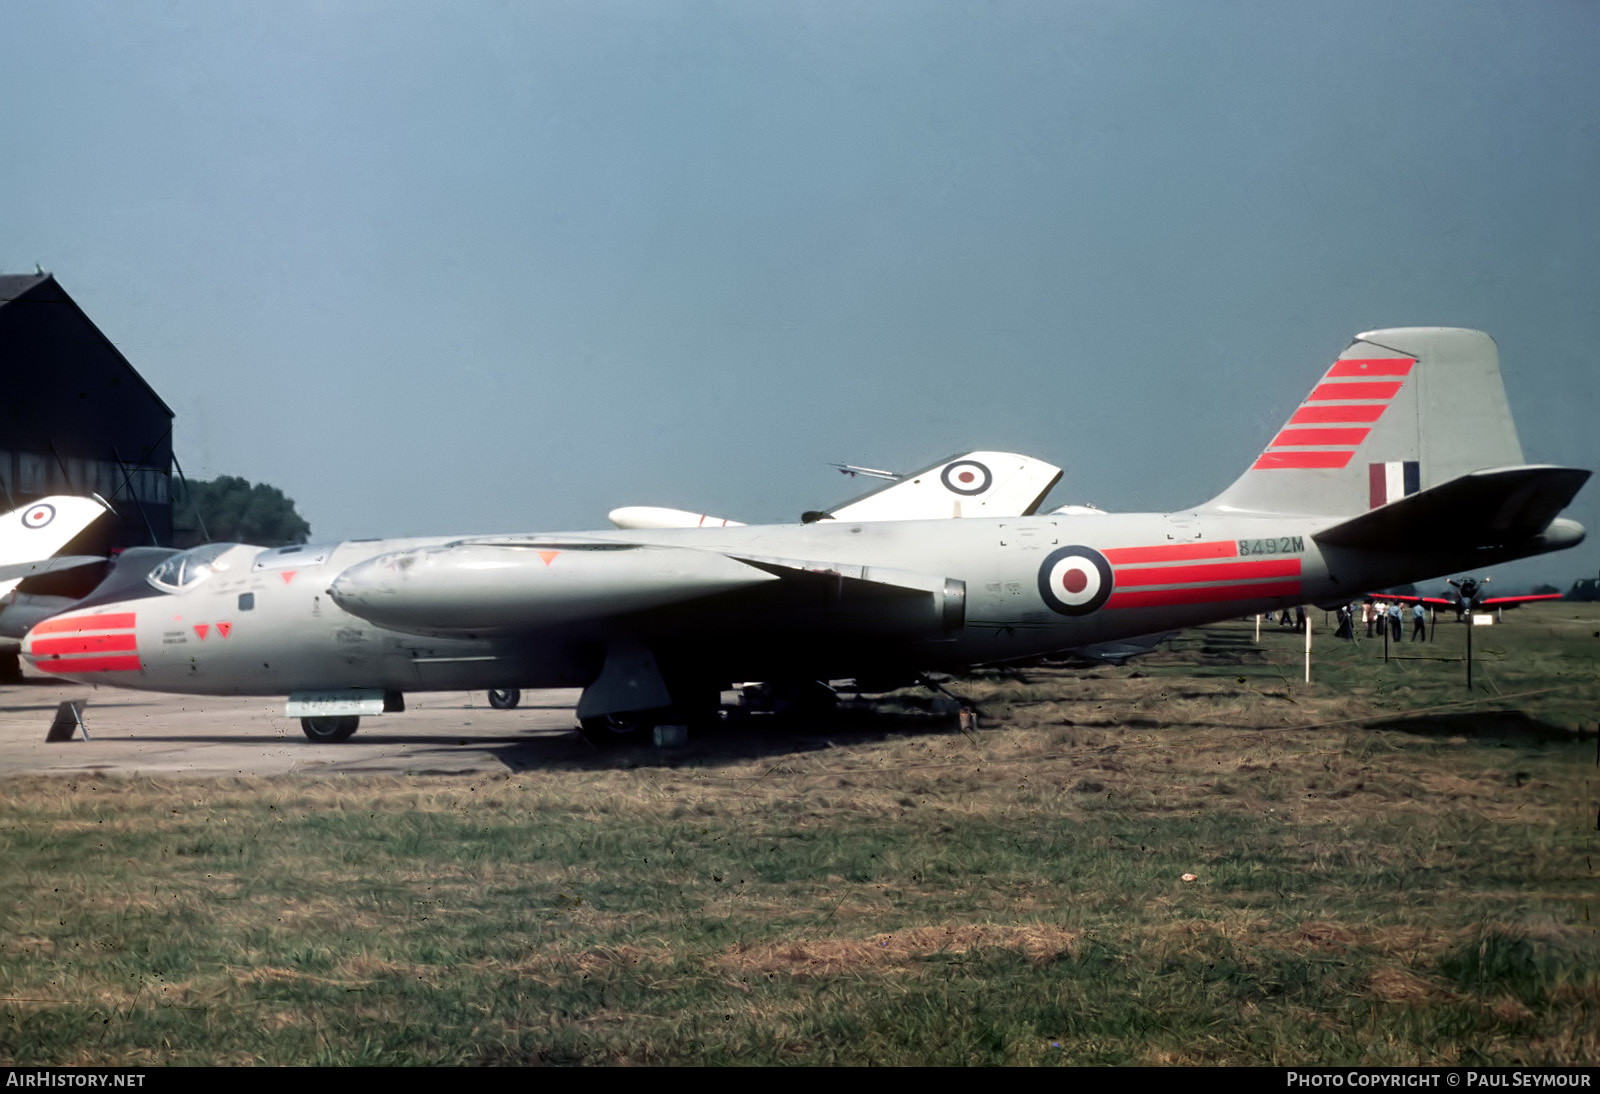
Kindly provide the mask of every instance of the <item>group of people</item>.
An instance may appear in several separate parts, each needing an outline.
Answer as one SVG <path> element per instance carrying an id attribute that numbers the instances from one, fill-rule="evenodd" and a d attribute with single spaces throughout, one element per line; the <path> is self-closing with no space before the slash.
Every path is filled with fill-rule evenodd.
<path id="1" fill-rule="evenodd" d="M 1360 605 L 1361 620 L 1365 625 L 1367 638 L 1374 638 L 1374 629 L 1378 628 L 1376 637 L 1382 637 L 1387 633 L 1394 642 L 1404 641 L 1403 627 L 1404 609 L 1402 601 L 1362 601 Z M 1355 604 L 1344 604 L 1336 609 L 1338 626 L 1334 637 L 1350 640 L 1355 638 L 1354 628 Z M 1411 637 L 1413 641 L 1427 641 L 1427 609 L 1419 602 L 1412 605 L 1410 612 L 1413 624 Z M 1292 619 L 1289 608 L 1283 608 L 1278 621 L 1280 626 L 1305 629 L 1305 612 L 1303 606 L 1296 606 Z"/>
<path id="2" fill-rule="evenodd" d="M 1401 601 L 1386 602 L 1381 600 L 1363 601 L 1361 607 L 1362 619 L 1366 626 L 1367 637 L 1374 637 L 1374 627 L 1379 628 L 1378 633 L 1380 637 L 1385 633 L 1382 628 L 1387 627 L 1389 637 L 1396 642 L 1404 640 L 1403 627 L 1404 607 Z M 1410 612 L 1413 624 L 1411 637 L 1412 641 L 1426 641 L 1428 637 L 1427 624 L 1427 610 L 1421 602 L 1412 603 Z"/>

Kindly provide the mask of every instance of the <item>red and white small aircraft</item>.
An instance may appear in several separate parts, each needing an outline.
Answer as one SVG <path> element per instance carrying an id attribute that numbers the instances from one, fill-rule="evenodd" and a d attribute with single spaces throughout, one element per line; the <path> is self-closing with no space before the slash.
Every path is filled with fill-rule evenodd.
<path id="1" fill-rule="evenodd" d="M 1410 603 L 1418 603 L 1435 608 L 1454 609 L 1459 620 L 1465 614 L 1484 609 L 1504 610 L 1512 609 L 1529 602 L 1564 599 L 1562 593 L 1532 594 L 1515 596 L 1485 597 L 1483 586 L 1491 580 L 1488 576 L 1481 579 L 1470 577 L 1451 579 L 1447 582 L 1457 590 L 1455 594 L 1447 596 L 1431 597 L 1394 594 L 1384 594 L 1384 599 Z"/>

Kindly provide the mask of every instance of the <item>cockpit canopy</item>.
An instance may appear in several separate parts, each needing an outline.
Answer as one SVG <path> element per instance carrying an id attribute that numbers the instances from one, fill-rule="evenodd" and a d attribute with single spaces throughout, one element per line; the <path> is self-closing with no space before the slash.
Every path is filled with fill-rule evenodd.
<path id="1" fill-rule="evenodd" d="M 217 569 L 226 568 L 225 564 L 218 566 L 217 558 L 240 544 L 229 542 L 209 544 L 178 553 L 168 558 L 153 569 L 147 576 L 147 581 L 156 588 L 164 592 L 177 592 L 188 588 L 207 578 Z"/>

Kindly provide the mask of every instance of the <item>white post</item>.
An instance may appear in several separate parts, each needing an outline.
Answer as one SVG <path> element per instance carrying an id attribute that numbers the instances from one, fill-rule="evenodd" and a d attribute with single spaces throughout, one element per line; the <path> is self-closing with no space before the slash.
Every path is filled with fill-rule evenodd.
<path id="1" fill-rule="evenodd" d="M 1262 616 L 1261 613 L 1257 613 L 1255 619 L 1255 643 L 1259 646 L 1260 638 L 1260 633 Z"/>
<path id="2" fill-rule="evenodd" d="M 1309 683 L 1310 679 L 1311 659 L 1311 636 L 1312 630 L 1311 617 L 1308 613 L 1306 617 L 1305 634 L 1305 682 Z"/>

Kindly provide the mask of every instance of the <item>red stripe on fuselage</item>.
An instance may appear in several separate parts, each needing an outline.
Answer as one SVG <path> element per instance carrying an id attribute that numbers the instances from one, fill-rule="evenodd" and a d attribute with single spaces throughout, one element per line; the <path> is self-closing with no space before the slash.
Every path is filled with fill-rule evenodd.
<path id="1" fill-rule="evenodd" d="M 1367 376 L 1407 376 L 1414 364 L 1416 359 L 1400 358 L 1385 358 L 1381 359 L 1346 359 L 1336 362 L 1328 373 L 1328 377 Z"/>
<path id="2" fill-rule="evenodd" d="M 130 633 L 123 634 L 98 635 L 75 637 L 35 639 L 31 643 L 31 653 L 35 656 L 64 655 L 118 651 L 137 651 L 137 635 Z"/>
<path id="3" fill-rule="evenodd" d="M 62 674 L 74 674 L 107 671 L 137 671 L 141 668 L 140 659 L 135 655 L 120 656 L 88 657 L 43 661 L 36 663 L 35 667 L 42 672 Z"/>
<path id="4" fill-rule="evenodd" d="M 1119 590 L 1112 593 L 1105 606 L 1106 610 L 1132 608 L 1225 602 L 1284 596 L 1299 596 L 1301 589 L 1300 581 L 1282 581 L 1206 588 L 1160 589 L 1127 591 Z"/>
<path id="5" fill-rule="evenodd" d="M 1274 438 L 1268 447 L 1336 445 L 1359 445 L 1371 431 L 1367 428 L 1285 428 Z"/>
<path id="6" fill-rule="evenodd" d="M 1364 404 L 1327 406 L 1301 406 L 1288 422 L 1289 426 L 1329 423 L 1367 423 L 1376 422 L 1387 409 L 1386 405 Z"/>
<path id="7" fill-rule="evenodd" d="M 1101 552 L 1113 564 L 1153 563 L 1216 558 L 1237 557 L 1238 550 L 1237 541 L 1229 540 L 1142 547 L 1109 548 Z"/>
<path id="8" fill-rule="evenodd" d="M 1115 583 L 1118 588 L 1153 585 L 1164 585 L 1269 578 L 1298 577 L 1301 572 L 1301 561 L 1297 559 L 1274 559 L 1269 560 L 1143 568 L 1124 568 L 1115 570 Z"/>
<path id="9" fill-rule="evenodd" d="M 1347 399 L 1379 399 L 1388 400 L 1403 387 L 1403 382 L 1344 382 L 1319 384 L 1308 397 L 1307 401 L 1327 401 Z"/>
<path id="10" fill-rule="evenodd" d="M 1347 465 L 1355 451 L 1323 451 L 1307 450 L 1300 451 L 1264 452 L 1253 465 L 1251 469 L 1311 469 L 1342 468 Z"/>
<path id="11" fill-rule="evenodd" d="M 42 634 L 131 629 L 136 626 L 136 613 L 109 613 L 98 615 L 79 615 L 53 618 L 40 623 L 31 630 L 34 635 Z"/>

